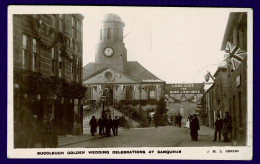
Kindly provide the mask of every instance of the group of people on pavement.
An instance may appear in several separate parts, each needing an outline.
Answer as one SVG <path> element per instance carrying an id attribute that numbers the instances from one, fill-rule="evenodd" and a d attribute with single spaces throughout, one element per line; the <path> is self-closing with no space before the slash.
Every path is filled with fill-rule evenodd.
<path id="1" fill-rule="evenodd" d="M 221 141 L 221 134 L 222 134 L 224 138 L 224 142 L 228 142 L 230 141 L 229 136 L 229 135 L 232 131 L 232 119 L 230 115 L 229 116 L 229 112 L 226 112 L 225 115 L 224 119 L 221 119 L 219 114 L 218 113 L 217 118 L 215 122 L 215 126 L 214 141 L 216 141 L 217 140 L 217 136 L 218 134 L 218 141 Z"/>
<path id="2" fill-rule="evenodd" d="M 170 120 L 172 125 L 179 127 L 181 127 L 181 123 L 182 117 L 179 112 L 178 115 L 174 114 L 173 116 L 171 112 L 170 116 Z"/>
<path id="3" fill-rule="evenodd" d="M 51 114 L 47 114 L 47 117 L 43 118 L 38 117 L 38 115 L 32 113 L 29 108 L 24 107 L 23 106 L 18 113 L 18 118 L 15 122 L 16 129 L 15 134 L 16 132 L 15 139 L 15 147 L 18 148 L 32 148 L 36 147 L 40 146 L 43 148 L 49 147 L 50 148 L 56 148 L 58 145 L 58 135 L 56 123 Z M 41 144 L 39 145 L 37 146 L 37 144 Z"/>
<path id="4" fill-rule="evenodd" d="M 111 137 L 111 129 L 112 131 L 114 136 L 117 136 L 118 134 L 119 120 L 117 116 L 114 117 L 116 118 L 112 120 L 111 116 L 107 117 L 108 116 L 104 115 L 98 119 L 98 122 L 95 117 L 96 116 L 92 116 L 91 120 L 90 120 L 89 124 L 91 128 L 90 129 L 91 135 L 94 136 L 97 131 L 97 127 L 99 127 L 99 135 L 108 135 L 106 136 Z"/>
<path id="5" fill-rule="evenodd" d="M 216 141 L 218 137 L 218 141 L 221 141 L 221 136 L 222 134 L 224 138 L 224 142 L 230 142 L 229 135 L 232 131 L 232 119 L 228 112 L 226 112 L 225 117 L 224 119 L 221 119 L 219 114 L 218 113 L 217 118 L 215 122 L 215 126 L 214 139 L 213 141 Z M 192 142 L 193 141 L 198 141 L 198 130 L 200 130 L 199 120 L 198 119 L 196 114 L 192 115 L 190 115 L 187 119 L 187 121 L 185 127 L 186 128 L 190 128 L 190 133 Z"/>

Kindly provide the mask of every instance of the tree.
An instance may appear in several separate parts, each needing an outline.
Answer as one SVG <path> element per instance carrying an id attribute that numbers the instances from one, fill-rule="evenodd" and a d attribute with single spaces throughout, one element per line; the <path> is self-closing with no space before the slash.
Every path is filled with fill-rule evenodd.
<path id="1" fill-rule="evenodd" d="M 165 117 L 167 112 L 165 98 L 164 96 L 161 96 L 159 101 L 157 102 L 156 107 L 156 111 L 154 116 L 154 120 L 155 126 L 161 126 L 165 125 Z"/>

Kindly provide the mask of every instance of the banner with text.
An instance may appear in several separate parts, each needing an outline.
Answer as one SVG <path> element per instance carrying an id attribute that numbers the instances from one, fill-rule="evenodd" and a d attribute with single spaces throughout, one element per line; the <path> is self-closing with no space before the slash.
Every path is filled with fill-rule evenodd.
<path id="1" fill-rule="evenodd" d="M 174 94 L 203 94 L 204 92 L 204 83 L 176 83 L 174 84 L 166 84 L 165 86 L 165 90 L 167 93 Z"/>

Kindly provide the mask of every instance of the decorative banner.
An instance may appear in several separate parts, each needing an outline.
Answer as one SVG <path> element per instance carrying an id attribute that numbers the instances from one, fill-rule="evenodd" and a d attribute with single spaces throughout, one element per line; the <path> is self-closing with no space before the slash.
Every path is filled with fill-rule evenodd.
<path id="1" fill-rule="evenodd" d="M 181 83 L 183 84 L 178 83 L 180 84 L 167 84 L 165 85 L 165 89 L 166 91 L 171 93 L 172 94 L 203 94 L 204 92 L 204 83 Z"/>
<path id="2" fill-rule="evenodd" d="M 116 91 L 116 93 L 119 87 L 119 85 L 115 85 Z"/>
<path id="3" fill-rule="evenodd" d="M 156 91 L 158 91 L 160 87 L 160 85 L 156 85 Z"/>
<path id="4" fill-rule="evenodd" d="M 95 91 L 96 93 L 97 91 L 97 86 L 93 86 L 93 87 Z"/>

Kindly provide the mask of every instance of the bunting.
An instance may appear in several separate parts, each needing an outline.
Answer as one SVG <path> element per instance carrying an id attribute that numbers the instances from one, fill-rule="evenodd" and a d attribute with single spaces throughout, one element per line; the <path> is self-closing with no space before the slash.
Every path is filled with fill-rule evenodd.
<path id="1" fill-rule="evenodd" d="M 119 85 L 115 85 L 116 91 L 115 89 L 116 93 L 119 87 Z"/>
<path id="2" fill-rule="evenodd" d="M 93 86 L 93 88 L 95 91 L 96 93 L 97 91 L 97 86 Z"/>
<path id="3" fill-rule="evenodd" d="M 134 87 L 133 89 L 135 92 L 136 86 L 132 86 Z"/>

